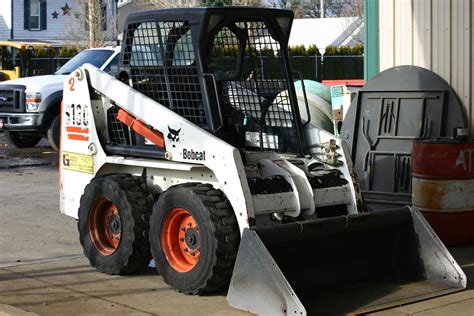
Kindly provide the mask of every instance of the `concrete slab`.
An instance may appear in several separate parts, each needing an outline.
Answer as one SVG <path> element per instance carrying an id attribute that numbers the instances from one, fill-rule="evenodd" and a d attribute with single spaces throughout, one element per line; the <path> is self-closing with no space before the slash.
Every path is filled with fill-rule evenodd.
<path id="1" fill-rule="evenodd" d="M 57 170 L 54 165 L 40 168 L 0 169 L 0 195 L 1 199 L 0 236 L 0 304 L 7 304 L 25 311 L 48 315 L 80 314 L 101 315 L 111 313 L 125 314 L 188 315 L 240 315 L 247 314 L 229 307 L 223 294 L 205 297 L 189 296 L 178 293 L 171 289 L 155 271 L 150 269 L 141 275 L 127 277 L 111 276 L 96 272 L 88 263 L 82 254 L 75 219 L 60 214 L 57 184 Z M 0 312 L 5 312 L 5 308 L 0 308 Z"/>
<path id="2" fill-rule="evenodd" d="M 82 254 L 82 249 L 79 243 L 75 219 L 59 214 L 57 183 L 57 168 L 52 166 L 38 168 L 0 169 L 0 315 L 4 314 L 21 315 L 22 310 L 43 315 L 68 314 L 72 315 L 85 314 L 98 315 L 113 313 L 121 314 L 192 315 L 248 315 L 250 314 L 229 307 L 225 299 L 225 293 L 203 297 L 183 295 L 172 290 L 154 270 L 149 270 L 137 276 L 124 277 L 104 275 L 91 268 Z M 454 256 L 468 276 L 468 291 L 445 296 L 376 313 L 374 315 L 459 315 L 474 315 L 474 247 L 450 249 Z"/>
<path id="3" fill-rule="evenodd" d="M 172 290 L 154 270 L 149 269 L 140 275 L 132 276 L 111 276 L 96 272 L 84 258 L 76 258 L 45 263 L 24 265 L 0 268 L 0 302 L 30 312 L 48 315 L 77 315 L 81 314 L 98 315 L 117 313 L 121 315 L 247 315 L 250 314 L 229 307 L 225 299 L 225 293 L 217 295 L 202 297 L 185 295 Z"/>
<path id="4" fill-rule="evenodd" d="M 0 267 L 55 259 L 61 257 L 75 255 L 82 255 L 82 249 L 78 241 L 77 227 L 75 219 L 59 214 L 59 201 L 57 171 L 57 167 L 49 166 L 49 167 L 0 170 L 0 196 L 1 200 L 0 233 Z"/>
<path id="5" fill-rule="evenodd" d="M 1 304 L 0 305 L 0 316 L 34 316 L 38 314 L 27 312 L 18 308 L 9 305 Z"/>

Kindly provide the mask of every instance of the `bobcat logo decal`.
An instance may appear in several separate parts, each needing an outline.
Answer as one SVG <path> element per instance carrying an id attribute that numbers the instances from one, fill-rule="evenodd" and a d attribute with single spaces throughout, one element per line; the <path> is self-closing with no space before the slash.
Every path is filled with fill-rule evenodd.
<path id="1" fill-rule="evenodd" d="M 179 134 L 181 130 L 181 128 L 177 130 L 175 130 L 171 128 L 168 126 L 169 134 L 168 132 L 167 138 L 173 142 L 177 143 L 178 141 L 179 143 Z"/>

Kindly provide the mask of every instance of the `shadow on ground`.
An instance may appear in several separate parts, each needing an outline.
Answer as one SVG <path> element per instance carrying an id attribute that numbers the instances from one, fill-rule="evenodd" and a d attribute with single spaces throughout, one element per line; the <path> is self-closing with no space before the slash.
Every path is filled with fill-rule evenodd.
<path id="1" fill-rule="evenodd" d="M 49 145 L 47 139 L 42 139 L 38 145 L 32 148 L 16 148 L 8 144 L 6 139 L 4 133 L 0 133 L 0 169 L 5 169 L 23 167 L 30 167 L 52 165 L 57 165 L 58 161 L 58 154 Z"/>

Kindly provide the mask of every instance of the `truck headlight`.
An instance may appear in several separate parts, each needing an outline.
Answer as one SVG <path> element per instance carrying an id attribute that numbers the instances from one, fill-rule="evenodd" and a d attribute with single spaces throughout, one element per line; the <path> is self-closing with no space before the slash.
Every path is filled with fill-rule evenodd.
<path id="1" fill-rule="evenodd" d="M 38 109 L 40 105 L 42 100 L 41 93 L 26 93 L 26 111 L 29 112 L 36 112 Z"/>

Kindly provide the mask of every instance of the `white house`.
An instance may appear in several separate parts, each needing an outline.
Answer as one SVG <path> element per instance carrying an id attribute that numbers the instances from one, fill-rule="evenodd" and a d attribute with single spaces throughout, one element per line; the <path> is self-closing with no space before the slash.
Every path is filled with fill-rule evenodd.
<path id="1" fill-rule="evenodd" d="M 72 42 L 77 42 L 79 35 L 84 36 L 86 33 L 86 24 L 82 18 L 80 7 L 78 2 L 84 0 L 0 0 L 0 40 L 35 41 L 39 41 L 48 42 L 58 46 L 66 45 Z M 102 27 L 107 41 L 113 41 L 116 35 L 116 26 L 115 22 L 116 6 L 116 0 L 102 0 L 101 14 L 104 18 Z"/>
<path id="2" fill-rule="evenodd" d="M 289 41 L 289 46 L 293 46 L 302 45 L 306 47 L 310 45 L 316 45 L 321 52 L 328 46 L 330 45 L 338 47 L 343 46 L 352 46 L 363 43 L 363 21 L 358 17 L 341 17 L 337 18 L 330 18 L 298 19 L 294 19 Z"/>

